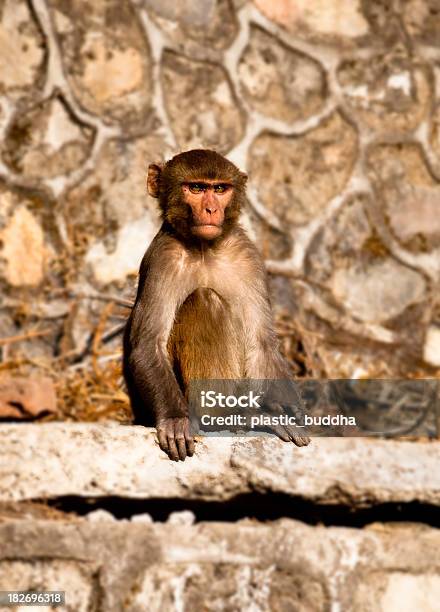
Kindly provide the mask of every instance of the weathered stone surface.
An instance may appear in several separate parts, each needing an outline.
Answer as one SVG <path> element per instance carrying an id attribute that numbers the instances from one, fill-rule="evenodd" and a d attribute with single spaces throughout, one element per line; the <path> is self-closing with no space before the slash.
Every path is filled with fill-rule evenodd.
<path id="1" fill-rule="evenodd" d="M 307 259 L 307 273 L 316 281 L 327 284 L 336 269 L 345 268 L 352 262 L 363 257 L 367 262 L 379 257 L 386 257 L 388 252 L 386 247 L 377 235 L 368 214 L 369 195 L 357 193 L 347 200 L 332 219 L 318 232 L 311 243 Z"/>
<path id="2" fill-rule="evenodd" d="M 426 332 L 426 336 L 423 354 L 425 361 L 436 367 L 440 367 L 440 327 L 434 326 L 430 326 Z"/>
<path id="3" fill-rule="evenodd" d="M 183 0 L 178 3 L 168 0 L 141 0 L 141 5 L 156 14 L 168 20 L 173 21 L 182 22 L 190 26 L 208 26 L 216 8 L 217 1 L 213 0 Z"/>
<path id="4" fill-rule="evenodd" d="M 133 140 L 110 140 L 102 148 L 93 171 L 88 174 L 83 181 L 68 192 L 64 198 L 62 207 L 63 213 L 73 232 L 77 231 L 83 234 L 91 233 L 93 239 L 103 237 L 113 230 L 142 217 L 148 210 L 157 210 L 157 203 L 147 197 L 146 176 L 149 163 L 161 162 L 166 148 L 162 138 L 154 133 L 146 137 Z M 84 206 L 84 201 L 88 203 L 87 207 Z"/>
<path id="5" fill-rule="evenodd" d="M 174 525 L 190 525 L 194 524 L 195 520 L 195 516 L 193 512 L 189 511 L 179 511 L 177 512 L 173 512 L 168 516 L 167 523 Z"/>
<path id="6" fill-rule="evenodd" d="M 139 592 L 132 603 L 140 609 L 148 603 L 154 602 L 152 610 L 177 609 L 172 607 L 175 599 L 175 589 L 171 586 L 174 580 L 183 586 L 182 601 L 184 610 L 246 610 L 277 611 L 285 609 L 307 610 L 311 612 L 329 610 L 329 596 L 324 582 L 318 574 L 298 568 L 274 568 L 260 564 L 256 566 L 252 563 L 245 565 L 238 563 L 221 563 L 212 561 L 203 564 L 203 567 L 197 563 L 191 568 L 181 563 L 158 565 L 145 573 Z M 157 585 L 163 585 L 158 590 Z"/>
<path id="7" fill-rule="evenodd" d="M 81 165 L 87 158 L 90 152 L 93 138 L 93 130 L 83 124 L 76 122 L 62 98 L 56 96 L 37 104 L 26 112 L 19 112 L 8 130 L 3 148 L 3 158 L 14 171 L 33 178 L 52 178 L 59 175 L 67 174 Z"/>
<path id="8" fill-rule="evenodd" d="M 429 45 L 440 46 L 440 6 L 436 0 L 403 0 L 402 5 L 402 17 L 409 34 L 419 40 Z"/>
<path id="9" fill-rule="evenodd" d="M 411 304 L 418 302 L 423 298 L 426 287 L 426 283 L 420 274 L 404 266 L 393 260 L 383 260 L 366 267 L 355 265 L 347 269 L 336 270 L 332 280 L 333 295 L 344 304 L 347 310 L 361 320 L 374 323 L 379 323 L 395 317 Z"/>
<path id="10" fill-rule="evenodd" d="M 68 610 L 83 610 L 86 603 L 98 610 L 140 612 L 147 609 L 152 612 L 187 610 L 235 610 L 267 612 L 289 610 L 327 612 L 331 609 L 392 612 L 396 610 L 434 612 L 438 609 L 440 538 L 438 530 L 410 525 L 386 527 L 378 524 L 366 529 L 312 527 L 290 520 L 261 524 L 245 520 L 238 523 L 201 523 L 197 525 L 142 524 L 77 521 L 14 520 L 0 523 L 0 584 L 11 589 L 10 577 L 14 575 L 16 588 L 31 588 L 39 577 L 38 588 L 61 588 L 66 591 L 66 600 L 75 604 Z"/>
<path id="11" fill-rule="evenodd" d="M 348 200 L 335 217 L 318 232 L 313 241 L 307 259 L 308 273 L 320 283 L 326 285 L 332 292 L 337 301 L 354 316 L 363 321 L 373 323 L 383 323 L 397 316 L 413 303 L 419 302 L 425 297 L 426 284 L 424 278 L 418 273 L 391 259 L 386 246 L 377 234 L 375 227 L 368 214 L 369 198 L 361 193 Z"/>
<path id="12" fill-rule="evenodd" d="M 0 93 L 6 93 L 14 97 L 21 97 L 29 87 L 28 96 L 31 92 L 31 86 L 41 85 L 45 56 L 45 49 L 43 36 L 33 19 L 26 0 L 4 0 L 0 5 Z"/>
<path id="13" fill-rule="evenodd" d="M 401 186 L 400 200 L 391 197 L 388 209 L 391 227 L 400 240 L 405 243 L 416 237 L 425 237 L 424 247 L 435 246 L 440 246 L 440 232 L 439 207 L 440 185 L 437 184 L 432 187 L 405 185 Z"/>
<path id="14" fill-rule="evenodd" d="M 62 50 L 62 56 L 70 84 L 76 97 L 84 108 L 110 122 L 123 122 L 125 132 L 135 132 L 144 131 L 148 126 L 146 119 L 150 110 L 151 96 L 151 73 L 149 45 L 134 11 L 129 3 L 120 3 L 115 0 L 90 4 L 84 0 L 75 0 L 67 3 L 62 0 L 49 0 L 49 4 Z"/>
<path id="15" fill-rule="evenodd" d="M 0 561 L 0 590 L 27 590 L 66 591 L 66 604 L 65 610 L 81 612 L 88 612 L 94 604 L 94 587 L 93 564 L 91 560 L 87 563 L 83 563 L 78 559 L 73 562 L 66 560 L 36 560 L 30 559 L 23 561 L 17 550 L 15 555 L 18 560 L 8 560 Z M 27 608 L 32 610 L 36 607 L 27 605 Z M 42 610 L 50 609 L 43 606 Z"/>
<path id="16" fill-rule="evenodd" d="M 440 476 L 437 466 L 440 456 L 440 443 L 414 443 L 352 438 L 314 438 L 311 445 L 300 449 L 274 438 L 243 439 L 223 438 L 199 438 L 194 456 L 182 463 L 172 463 L 156 444 L 154 431 L 142 427 L 53 423 L 36 426 L 21 424 L 1 426 L 0 433 L 0 501 L 13 501 L 73 495 L 98 497 L 115 495 L 136 498 L 169 498 L 223 500 L 251 491 L 281 492 L 324 503 L 345 503 L 348 499 L 353 506 L 374 503 L 418 501 L 440 505 Z"/>
<path id="17" fill-rule="evenodd" d="M 244 129 L 242 113 L 238 106 L 225 70 L 221 66 L 199 61 L 192 61 L 171 51 L 164 53 L 162 68 L 162 82 L 167 110 L 171 120 L 173 130 L 180 147 L 184 149 L 199 147 L 214 148 L 223 154 L 230 149 L 242 138 Z M 197 90 L 197 96 L 191 96 Z"/>
<path id="18" fill-rule="evenodd" d="M 369 24 L 372 31 L 376 37 L 373 44 L 383 46 L 390 48 L 396 45 L 399 46 L 404 42 L 401 24 L 401 4 L 400 0 L 396 2 L 385 0 L 367 0 L 362 3 L 363 12 L 365 17 Z"/>
<path id="19" fill-rule="evenodd" d="M 157 218 L 148 212 L 138 219 L 124 225 L 116 234 L 114 248 L 107 249 L 104 241 L 100 241 L 94 244 L 88 251 L 85 258 L 85 263 L 91 267 L 94 280 L 100 284 L 106 284 L 116 281 L 122 281 L 129 275 L 137 274 L 143 256 L 158 229 Z"/>
<path id="20" fill-rule="evenodd" d="M 347 42 L 354 38 L 361 37 L 368 33 L 368 25 L 362 13 L 360 0 L 315 0 L 312 4 L 306 0 L 254 0 L 255 4 L 263 14 L 280 25 L 287 28 L 296 35 L 310 37 L 314 39 L 336 40 L 340 42 Z"/>
<path id="21" fill-rule="evenodd" d="M 11 578 L 15 578 L 13 587 L 20 589 L 66 590 L 66 610 L 73 612 L 77 610 L 105 610 L 110 612 L 128 609 L 127 603 L 137 589 L 136 585 L 150 565 L 159 562 L 162 556 L 156 536 L 147 525 L 128 525 L 133 529 L 132 538 L 123 525 L 105 522 L 92 523 L 87 521 L 59 523 L 58 529 L 52 529 L 58 521 L 29 521 L 23 520 L 0 524 L 2 546 L 0 553 L 0 583 L 4 589 L 11 589 Z"/>
<path id="22" fill-rule="evenodd" d="M 90 522 L 115 522 L 116 518 L 109 512 L 105 510 L 99 509 L 88 513 L 85 518 Z"/>
<path id="23" fill-rule="evenodd" d="M 286 231 L 280 231 L 270 226 L 269 223 L 257 215 L 252 209 L 247 212 L 247 218 L 249 222 L 249 227 L 245 227 L 248 234 L 254 240 L 258 247 L 260 252 L 265 259 L 274 260 L 282 260 L 291 255 L 293 242 L 286 227 Z"/>
<path id="24" fill-rule="evenodd" d="M 72 213 L 76 216 L 80 216 L 79 202 L 86 195 L 92 198 L 93 208 L 105 208 L 104 216 L 113 225 L 121 226 L 125 223 L 138 219 L 148 210 L 158 208 L 157 201 L 148 198 L 146 186 L 146 180 L 148 165 L 155 162 L 163 162 L 167 152 L 167 147 L 162 137 L 157 132 L 152 132 L 148 136 L 129 141 L 125 140 L 110 140 L 103 147 L 98 158 L 94 171 L 86 177 L 82 184 L 69 194 L 70 200 L 75 201 L 76 209 L 68 208 L 67 214 Z"/>
<path id="25" fill-rule="evenodd" d="M 15 188 L 0 181 L 0 276 L 5 278 L 12 289 L 16 287 L 36 287 L 44 279 L 46 288 L 53 285 L 57 286 L 63 273 L 63 266 L 58 256 L 61 245 L 59 230 L 57 226 L 54 211 L 55 205 L 51 196 L 47 191 L 36 189 Z M 41 304 L 45 301 L 41 295 Z M 47 318 L 53 318 L 50 314 Z"/>
<path id="26" fill-rule="evenodd" d="M 440 162 L 440 104 L 436 103 L 435 107 L 432 113 L 431 122 L 430 139 L 432 147 L 436 155 L 438 161 Z M 437 85 L 436 100 L 440 98 L 440 65 L 437 70 Z"/>
<path id="27" fill-rule="evenodd" d="M 277 39 L 260 28 L 252 26 L 249 43 L 243 54 L 238 68 L 238 72 L 246 99 L 252 107 L 261 113 L 287 122 L 291 122 L 308 117 L 319 111 L 323 104 L 325 91 L 325 78 L 323 70 L 317 62 L 293 49 L 279 43 Z"/>
<path id="28" fill-rule="evenodd" d="M 316 128 L 299 137 L 284 137 L 265 132 L 256 139 L 251 148 L 248 160 L 250 173 L 257 188 L 260 200 L 288 226 L 306 224 L 323 212 L 328 201 L 343 189 L 351 173 L 355 159 L 357 147 L 357 136 L 355 130 L 336 112 Z"/>
<path id="29" fill-rule="evenodd" d="M 413 144 L 399 144 L 395 145 L 378 145 L 371 150 L 368 158 L 369 164 L 369 174 L 382 199 L 378 208 L 382 208 L 381 214 L 395 236 L 407 249 L 416 252 L 425 252 L 440 247 L 440 217 L 438 213 L 439 208 L 440 186 L 434 179 L 427 167 L 422 152 L 418 146 Z"/>
<path id="30" fill-rule="evenodd" d="M 53 201 L 45 193 L 34 190 L 13 189 L 0 182 L 0 281 L 2 288 L 0 316 L 0 338 L 6 338 L 20 336 L 29 334 L 29 339 L 18 342 L 7 343 L 2 350 L 4 356 L 11 360 L 24 358 L 28 360 L 54 354 L 51 344 L 56 336 L 56 320 L 60 321 L 63 314 L 60 310 L 60 303 L 54 299 L 48 307 L 46 291 L 59 287 L 63 273 L 63 266 L 59 257 L 59 240 L 53 214 Z M 43 368 L 38 374 L 45 375 Z M 36 322 L 45 320 L 42 324 Z"/>
<path id="31" fill-rule="evenodd" d="M 423 574 L 416 574 L 394 571 L 383 573 L 379 571 L 368 571 L 360 575 L 357 582 L 358 587 L 354 594 L 354 598 L 349 609 L 361 612 L 374 612 L 378 610 L 386 612 L 392 612 L 398 609 L 404 612 L 410 612 L 414 610 L 422 610 L 431 611 L 435 610 L 440 599 L 440 578 L 435 570 L 429 571 Z"/>
<path id="32" fill-rule="evenodd" d="M 128 274 L 137 273 L 142 256 L 159 226 L 157 202 L 148 198 L 146 190 L 146 171 L 149 163 L 162 161 L 166 148 L 162 138 L 154 133 L 147 137 L 130 141 L 120 140 L 112 140 L 106 143 L 101 151 L 94 170 L 78 185 L 67 193 L 62 203 L 62 209 L 71 242 L 80 251 L 86 253 L 86 263 L 91 266 L 94 279 L 101 283 L 107 283 L 117 280 L 123 280 Z"/>
<path id="33" fill-rule="evenodd" d="M 0 230 L 0 241 L 1 246 L 0 253 L 1 258 L 0 273 L 11 286 L 37 286 L 42 282 L 45 272 L 49 252 L 45 244 L 43 230 L 36 217 L 23 205 L 15 209 L 6 226 Z M 3 200 L 13 198 L 12 194 L 3 192 L 1 196 Z M 31 252 L 33 257 L 28 257 Z"/>
<path id="34" fill-rule="evenodd" d="M 416 63 L 407 56 L 382 54 L 363 60 L 348 60 L 342 63 L 338 71 L 339 80 L 343 89 L 348 107 L 367 127 L 378 132 L 394 133 L 398 131 L 407 131 L 414 130 L 426 115 L 430 107 L 430 95 L 429 72 L 427 67 Z"/>
<path id="35" fill-rule="evenodd" d="M 170 0 L 142 0 L 141 5 L 148 9 L 155 22 L 175 45 L 186 51 L 191 51 L 193 42 L 202 45 L 209 49 L 223 49 L 229 46 L 237 34 L 238 25 L 234 10 L 228 0 L 181 0 L 177 2 Z"/>

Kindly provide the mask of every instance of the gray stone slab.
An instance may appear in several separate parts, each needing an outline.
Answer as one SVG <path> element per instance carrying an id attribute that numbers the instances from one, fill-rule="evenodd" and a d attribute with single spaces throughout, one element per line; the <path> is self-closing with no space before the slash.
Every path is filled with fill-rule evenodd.
<path id="1" fill-rule="evenodd" d="M 416 501 L 440 505 L 440 442 L 391 441 L 355 438 L 315 438 L 308 447 L 298 448 L 272 437 L 248 439 L 238 438 L 203 438 L 197 443 L 195 456 L 179 463 L 172 462 L 159 450 L 153 429 L 113 424 L 85 424 L 51 423 L 47 424 L 9 424 L 0 426 L 0 501 L 19 501 L 35 499 L 51 499 L 68 495 L 102 497 L 111 495 L 132 498 L 171 498 L 213 500 L 226 500 L 238 494 L 256 491 L 280 492 L 323 503 L 348 503 L 357 506 L 373 503 Z"/>
<path id="2" fill-rule="evenodd" d="M 415 525 L 393 526 L 376 525 L 366 529 L 312 527 L 288 519 L 262 525 L 248 520 L 237 523 L 201 523 L 195 526 L 163 524 L 136 524 L 119 521 L 89 522 L 83 519 L 75 521 L 14 520 L 0 523 L 0 589 L 28 589 L 38 583 L 39 588 L 61 588 L 66 592 L 67 610 L 93 610 L 142 612 L 210 610 L 269 612 L 276 610 L 322 611 L 339 610 L 358 612 L 437 611 L 440 598 L 440 531 Z"/>

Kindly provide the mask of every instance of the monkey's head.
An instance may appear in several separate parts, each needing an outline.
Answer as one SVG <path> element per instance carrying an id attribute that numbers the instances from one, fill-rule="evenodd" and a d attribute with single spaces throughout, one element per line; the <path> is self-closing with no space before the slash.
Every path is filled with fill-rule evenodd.
<path id="1" fill-rule="evenodd" d="M 202 149 L 195 149 L 177 155 L 163 165 L 151 164 L 148 169 L 147 185 L 149 194 L 158 199 L 164 220 L 168 222 L 183 239 L 195 238 L 212 241 L 227 233 L 236 224 L 245 195 L 246 176 L 231 162 L 215 151 Z"/>

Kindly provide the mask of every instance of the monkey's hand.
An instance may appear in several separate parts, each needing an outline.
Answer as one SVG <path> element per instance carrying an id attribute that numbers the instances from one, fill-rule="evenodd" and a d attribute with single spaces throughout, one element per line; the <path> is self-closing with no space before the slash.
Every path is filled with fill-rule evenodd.
<path id="1" fill-rule="evenodd" d="M 159 419 L 156 425 L 160 448 L 169 455 L 170 459 L 174 461 L 185 460 L 186 457 L 194 455 L 194 440 L 190 433 L 189 421 L 188 417 L 177 417 L 175 418 L 165 418 Z"/>
<path id="2" fill-rule="evenodd" d="M 268 428 L 275 433 L 278 437 L 287 442 L 292 441 L 297 447 L 307 446 L 311 440 L 309 437 L 302 433 L 298 426 L 287 424 L 285 425 L 272 425 Z M 271 401 L 264 405 L 264 411 L 271 415 L 281 416 L 284 415 L 288 416 L 290 411 L 301 422 L 302 413 L 301 408 L 289 406 L 289 410 L 285 410 L 282 405 L 275 401 Z"/>

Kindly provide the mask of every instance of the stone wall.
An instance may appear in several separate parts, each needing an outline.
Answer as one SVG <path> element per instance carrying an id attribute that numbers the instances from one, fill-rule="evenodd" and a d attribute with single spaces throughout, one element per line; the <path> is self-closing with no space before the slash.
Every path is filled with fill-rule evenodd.
<path id="1" fill-rule="evenodd" d="M 224 523 L 202 523 L 196 526 L 175 523 L 153 524 L 147 520 L 116 521 L 110 516 L 90 516 L 89 520 L 79 519 L 49 521 L 24 517 L 0 523 L 0 538 L 4 543 L 0 551 L 0 589 L 5 590 L 16 584 L 23 590 L 40 589 L 65 591 L 67 606 L 50 609 L 71 612 L 191 612 L 280 612 L 288 609 L 297 612 L 410 612 L 414 610 L 436 612 L 440 595 L 440 578 L 438 573 L 440 537 L 438 530 L 414 526 L 373 526 L 368 529 L 310 527 L 294 520 L 282 520 L 270 526 L 244 519 L 235 525 Z M 11 608 L 1 607 L 2 612 L 10 612 Z"/>
<path id="2" fill-rule="evenodd" d="M 388 612 L 437 611 L 440 594 L 440 534 L 438 528 L 440 499 L 439 442 L 418 443 L 359 439 L 314 439 L 310 446 L 300 449 L 274 438 L 246 440 L 238 438 L 199 439 L 194 457 L 184 462 L 170 462 L 158 448 L 152 431 L 141 427 L 60 423 L 43 425 L 7 424 L 0 431 L 0 589 L 41 589 L 66 591 L 66 605 L 58 610 L 105 612 L 208 612 L 282 612 Z"/>
<path id="3" fill-rule="evenodd" d="M 200 146 L 217 148 L 250 174 L 249 206 L 242 220 L 267 258 L 276 302 L 300 328 L 316 375 L 347 376 L 433 375 L 440 364 L 440 307 L 437 292 L 440 274 L 440 8 L 433 0 L 276 0 L 116 1 L 0 0 L 0 290 L 8 296 L 0 316 L 0 337 L 31 329 L 37 316 L 45 318 L 46 335 L 23 348 L 35 357 L 58 351 L 64 317 L 69 316 L 69 333 L 78 343 L 85 334 L 84 327 L 95 316 L 91 302 L 69 303 L 65 292 L 130 291 L 141 256 L 159 225 L 154 203 L 144 193 L 147 162 L 165 159 L 180 150 Z"/>

